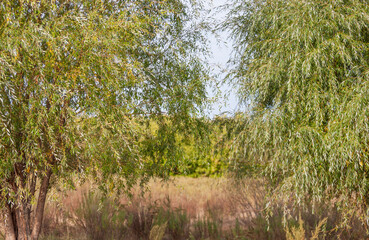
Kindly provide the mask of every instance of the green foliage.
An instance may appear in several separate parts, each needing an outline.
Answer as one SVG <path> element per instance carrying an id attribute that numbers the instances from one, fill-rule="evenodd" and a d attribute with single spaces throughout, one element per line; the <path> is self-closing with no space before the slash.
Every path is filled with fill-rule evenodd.
<path id="1" fill-rule="evenodd" d="M 233 119 L 225 117 L 218 117 L 212 120 L 205 118 L 190 118 L 186 124 L 179 128 L 171 119 L 166 119 L 164 124 L 159 128 L 160 124 L 152 119 L 146 122 L 144 126 L 148 129 L 147 136 L 143 138 L 142 144 L 140 148 L 149 158 L 149 163 L 146 172 L 159 172 L 160 176 L 167 176 L 163 174 L 176 175 L 185 175 L 194 177 L 205 176 L 222 176 L 226 171 L 228 167 L 228 161 L 230 146 L 232 139 L 229 134 L 232 128 Z M 157 168 L 162 169 L 162 171 L 156 171 Z M 165 152 L 165 156 L 161 155 Z"/>
<path id="2" fill-rule="evenodd" d="M 248 115 L 241 123 L 244 127 L 236 139 L 240 147 L 235 151 L 236 167 L 240 167 L 243 174 L 248 171 L 261 172 L 269 178 L 278 191 L 294 198 L 298 203 L 305 200 L 336 199 L 339 206 L 346 208 L 347 215 L 352 208 L 361 209 L 363 218 L 368 207 L 369 173 L 369 153 L 368 149 L 369 137 L 369 83 L 368 79 L 369 7 L 368 0 L 332 1 L 309 0 L 305 1 L 263 0 L 244 1 L 239 0 L 230 8 L 228 21 L 223 26 L 230 30 L 235 43 L 234 72 L 230 75 L 240 87 L 240 94 L 245 103 L 250 104 Z"/>
<path id="3" fill-rule="evenodd" d="M 83 177 L 90 173 L 105 192 L 130 188 L 140 177 L 154 175 L 151 171 L 145 172 L 148 156 L 140 148 L 148 131 L 138 122 L 155 118 L 160 132 L 156 140 L 162 145 L 175 140 L 172 135 L 179 128 L 186 128 L 189 119 L 200 113 L 205 101 L 208 72 L 199 55 L 206 54 L 203 32 L 206 27 L 201 21 L 191 21 L 200 14 L 200 4 L 195 1 L 185 2 L 178 0 L 148 1 L 144 0 L 120 1 L 67 1 L 37 1 L 28 0 L 24 1 L 1 1 L 0 6 L 0 159 L 0 201 L 16 207 L 22 202 L 28 209 L 35 199 L 35 190 L 43 178 L 49 174 L 59 181 L 73 186 L 72 177 Z M 172 159 L 171 153 L 176 150 L 156 149 L 160 158 Z M 169 131 L 164 119 L 170 119 L 172 125 Z M 157 171 L 166 171 L 157 167 Z"/>
<path id="4" fill-rule="evenodd" d="M 194 33 L 190 32 L 192 26 L 185 26 L 193 14 L 182 2 L 176 1 L 153 2 L 147 7 L 145 1 L 118 2 L 82 1 L 62 1 L 52 4 L 47 1 L 33 2 L 6 1 L 0 4 L 2 22 L 1 41 L 1 138 L 1 179 L 8 179 L 14 172 L 14 163 L 21 163 L 23 172 L 41 174 L 47 167 L 52 167 L 55 173 L 68 176 L 69 170 L 83 172 L 89 167 L 99 169 L 104 173 L 112 172 L 133 175 L 140 159 L 136 144 L 138 140 L 140 128 L 133 116 L 154 117 L 175 116 L 173 122 L 186 121 L 186 117 L 196 113 L 204 100 L 206 73 L 195 54 L 199 47 L 200 30 Z M 5 189 L 6 183 L 0 185 Z"/>
<path id="5" fill-rule="evenodd" d="M 205 128 L 203 133 L 198 138 L 198 134 L 193 134 L 189 141 L 189 147 L 186 149 L 182 173 L 192 176 L 221 176 L 225 174 L 228 168 L 228 161 L 232 140 L 229 136 L 229 134 L 232 130 L 234 120 L 225 116 L 219 116 L 211 120 L 204 120 Z"/>

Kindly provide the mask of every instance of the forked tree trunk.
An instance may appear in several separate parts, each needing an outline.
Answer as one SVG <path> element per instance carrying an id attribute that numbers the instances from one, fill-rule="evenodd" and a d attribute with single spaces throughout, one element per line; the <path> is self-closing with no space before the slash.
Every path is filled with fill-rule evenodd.
<path id="1" fill-rule="evenodd" d="M 29 199 L 26 199 L 22 201 L 18 201 L 18 206 L 17 204 L 12 206 L 8 203 L 6 204 L 5 215 L 5 229 L 6 231 L 5 240 L 37 240 L 41 232 L 42 225 L 47 193 L 48 191 L 50 179 L 52 172 L 51 168 L 42 179 L 39 191 L 39 195 L 37 201 L 37 206 L 32 219 L 31 216 L 31 207 Z"/>

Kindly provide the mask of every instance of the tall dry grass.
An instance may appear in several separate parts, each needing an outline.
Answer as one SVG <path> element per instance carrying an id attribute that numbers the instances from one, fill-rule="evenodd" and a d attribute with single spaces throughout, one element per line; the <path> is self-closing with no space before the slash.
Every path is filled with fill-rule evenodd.
<path id="1" fill-rule="evenodd" d="M 74 191 L 50 194 L 48 204 L 46 208 L 42 239 L 68 239 L 72 240 L 97 239 L 125 239 L 129 240 L 144 239 L 164 240 L 199 239 L 298 239 L 367 239 L 366 226 L 356 219 L 351 219 L 349 223 L 350 228 L 340 228 L 338 224 L 342 221 L 340 214 L 334 206 L 329 204 L 316 205 L 313 212 L 312 207 L 302 208 L 283 207 L 276 204 L 271 212 L 265 211 L 265 196 L 264 181 L 249 179 L 236 183 L 225 178 L 198 178 L 176 177 L 167 182 L 156 180 L 150 181 L 145 192 L 137 186 L 132 193 L 132 198 L 122 197 L 117 199 L 103 196 L 90 185 L 86 184 Z"/>

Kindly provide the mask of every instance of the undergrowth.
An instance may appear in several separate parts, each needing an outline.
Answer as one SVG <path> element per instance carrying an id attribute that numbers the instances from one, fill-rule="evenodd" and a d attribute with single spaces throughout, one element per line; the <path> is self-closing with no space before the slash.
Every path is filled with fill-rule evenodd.
<path id="1" fill-rule="evenodd" d="M 132 198 L 117 199 L 102 196 L 99 192 L 86 189 L 80 189 L 46 207 L 42 240 L 78 240 L 98 240 L 117 240 L 121 239 L 134 240 L 144 239 L 153 240 L 219 240 L 267 239 L 286 240 L 351 239 L 364 239 L 368 238 L 366 226 L 361 225 L 360 221 L 354 218 L 348 221 L 348 228 L 340 228 L 341 216 L 335 207 L 328 204 L 317 205 L 312 212 L 312 207 L 298 208 L 289 208 L 287 216 L 285 207 L 276 205 L 271 212 L 265 212 L 265 192 L 261 181 L 251 180 L 236 186 L 227 182 L 217 183 L 215 188 L 209 186 L 209 180 L 199 180 L 199 184 L 204 184 L 208 186 L 198 186 L 200 190 L 190 192 L 185 183 L 177 184 L 182 190 L 171 196 L 176 187 L 170 185 L 166 190 L 157 187 L 149 194 L 134 194 Z M 191 181 L 189 188 L 195 188 Z"/>

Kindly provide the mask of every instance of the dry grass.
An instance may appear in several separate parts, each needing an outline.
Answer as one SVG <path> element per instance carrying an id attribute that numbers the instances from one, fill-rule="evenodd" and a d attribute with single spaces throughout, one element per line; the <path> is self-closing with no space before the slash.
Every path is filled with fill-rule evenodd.
<path id="1" fill-rule="evenodd" d="M 176 177 L 167 182 L 156 180 L 149 181 L 145 193 L 139 188 L 133 188 L 133 198 L 123 197 L 116 199 L 108 198 L 102 200 L 101 195 L 90 185 L 86 184 L 74 191 L 63 193 L 50 193 L 48 204 L 46 209 L 42 239 L 68 239 L 73 240 L 82 239 L 126 239 L 130 240 L 147 239 L 179 240 L 184 239 L 278 239 L 294 238 L 305 239 L 367 239 L 366 228 L 356 219 L 352 219 L 350 223 L 351 229 L 337 228 L 337 224 L 342 220 L 337 210 L 332 206 L 322 205 L 316 207 L 312 215 L 312 208 L 298 209 L 289 208 L 287 218 L 285 218 L 283 207 L 276 205 L 271 215 L 266 215 L 264 210 L 265 202 L 264 182 L 257 180 L 245 180 L 237 184 L 225 178 L 198 178 Z"/>
<path id="2" fill-rule="evenodd" d="M 237 219 L 240 225 L 244 225 L 245 219 L 257 215 L 257 211 L 261 211 L 256 203 L 259 199 L 254 199 L 254 193 L 246 198 L 241 197 L 249 190 L 239 191 L 227 178 L 199 178 L 175 177 L 166 182 L 156 179 L 151 180 L 143 191 L 138 187 L 133 190 L 133 198 L 121 197 L 118 202 L 110 203 L 124 208 L 127 218 L 126 225 L 127 231 L 132 239 L 147 239 L 153 226 L 158 217 L 168 220 L 165 239 L 204 239 L 208 238 L 217 239 L 225 232 L 231 231 Z M 84 210 L 90 213 L 91 207 L 86 207 L 85 199 L 92 186 L 86 184 L 76 190 L 62 194 L 52 193 L 45 215 L 43 235 L 55 238 L 87 238 L 88 233 L 86 219 L 81 219 L 80 208 L 84 205 Z M 247 185 L 253 187 L 258 187 L 257 192 L 254 188 L 251 193 L 259 192 L 261 198 L 263 190 L 262 185 L 258 186 L 256 181 L 249 181 Z M 95 212 L 108 210 L 103 208 L 96 198 Z M 99 219 L 96 215 L 90 218 Z M 173 226 L 173 222 L 179 226 Z"/>
<path id="3" fill-rule="evenodd" d="M 149 201 L 161 201 L 165 199 L 170 199 L 171 205 L 174 208 L 184 209 L 191 218 L 202 217 L 205 213 L 207 208 L 217 209 L 222 213 L 226 211 L 227 203 L 229 197 L 227 189 L 228 187 L 228 181 L 224 178 L 199 178 L 177 177 L 165 182 L 158 180 L 154 180 L 150 181 L 147 187 L 147 191 L 143 198 Z M 135 197 L 140 196 L 140 189 L 135 189 Z"/>

